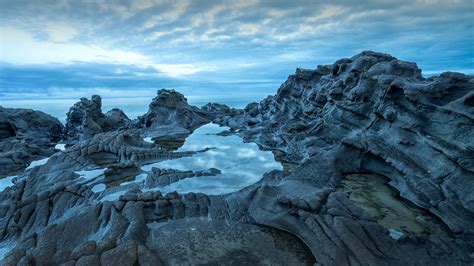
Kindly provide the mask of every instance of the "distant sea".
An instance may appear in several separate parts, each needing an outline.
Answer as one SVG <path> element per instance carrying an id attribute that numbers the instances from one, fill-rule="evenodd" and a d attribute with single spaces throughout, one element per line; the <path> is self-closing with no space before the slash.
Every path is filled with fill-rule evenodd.
<path id="1" fill-rule="evenodd" d="M 26 98 L 14 97 L 4 98 L 0 97 L 0 106 L 11 108 L 25 108 L 42 111 L 57 118 L 64 124 L 66 120 L 66 115 L 72 105 L 78 102 L 80 97 L 74 98 L 58 98 L 38 95 L 36 98 L 28 97 Z M 117 96 L 109 97 L 106 95 L 100 94 L 102 98 L 102 110 L 104 113 L 113 108 L 118 108 L 123 110 L 132 120 L 146 113 L 149 105 L 157 94 L 151 94 L 145 97 L 140 96 L 124 97 L 126 96 L 116 97 Z M 254 94 L 246 96 L 241 94 L 239 97 L 208 95 L 185 95 L 189 104 L 194 105 L 199 107 L 210 102 L 215 102 L 225 104 L 231 107 L 238 108 L 244 108 L 248 103 L 255 102 L 259 102 L 269 94 Z M 80 96 L 90 98 L 92 94 Z"/>

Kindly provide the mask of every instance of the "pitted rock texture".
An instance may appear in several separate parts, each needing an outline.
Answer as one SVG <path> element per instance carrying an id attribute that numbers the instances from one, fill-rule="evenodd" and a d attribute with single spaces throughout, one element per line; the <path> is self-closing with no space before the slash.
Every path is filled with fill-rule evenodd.
<path id="1" fill-rule="evenodd" d="M 90 100 L 86 98 L 82 98 L 71 108 L 67 114 L 67 118 L 64 135 L 64 139 L 68 144 L 72 144 L 77 141 L 81 141 L 90 138 L 98 133 L 115 130 L 127 126 L 130 120 L 125 114 L 124 112 L 119 109 L 115 108 L 104 114 L 102 112 L 102 102 L 101 97 L 97 95 L 93 95 Z"/>
<path id="2" fill-rule="evenodd" d="M 28 109 L 16 109 L 0 107 L 0 176 L 3 177 L 7 175 L 13 174 L 26 168 L 31 161 L 41 159 L 49 156 L 55 152 L 54 147 L 61 137 L 63 127 L 59 120 L 51 116 L 39 111 L 35 111 Z"/>
<path id="3" fill-rule="evenodd" d="M 205 263 L 223 264 L 284 265 L 472 265 L 474 261 L 474 246 L 473 169 L 473 78 L 459 73 L 447 73 L 426 80 L 414 63 L 404 62 L 385 54 L 364 52 L 351 58 L 312 70 L 299 69 L 281 87 L 276 95 L 237 111 L 213 104 L 200 109 L 188 105 L 182 95 L 173 91 L 160 91 L 147 112 L 135 126 L 95 134 L 51 156 L 46 164 L 26 170 L 14 180 L 14 186 L 0 193 L 0 250 L 6 250 L 1 265 L 100 265 L 159 265 Z M 147 181 L 155 189 L 165 176 L 164 185 L 197 173 L 160 169 L 143 170 L 146 164 L 192 155 L 192 153 L 167 151 L 142 139 L 151 132 L 167 136 L 190 131 L 209 120 L 232 127 L 231 132 L 274 152 L 292 164 L 287 170 L 267 172 L 259 182 L 234 193 L 222 195 L 172 192 L 164 195 L 158 190 L 148 190 Z M 431 217 L 444 231 L 438 235 L 435 230 L 403 230 L 402 236 L 395 239 L 386 225 L 354 202 L 346 176 L 383 176 L 389 179 L 393 206 L 397 206 L 395 192 Z M 359 187 L 365 185 L 356 180 Z"/>

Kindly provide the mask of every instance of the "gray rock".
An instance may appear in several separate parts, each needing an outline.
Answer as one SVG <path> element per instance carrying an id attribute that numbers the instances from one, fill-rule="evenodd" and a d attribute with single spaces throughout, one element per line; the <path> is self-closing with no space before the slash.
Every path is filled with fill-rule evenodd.
<path id="1" fill-rule="evenodd" d="M 340 60 L 332 65 L 319 67 L 312 72 L 299 69 L 280 88 L 274 97 L 269 97 L 258 104 L 247 106 L 241 114 L 228 118 L 222 123 L 231 126 L 237 124 L 246 125 L 244 136 L 247 141 L 253 141 L 265 148 L 284 150 L 288 162 L 300 163 L 310 158 L 326 158 L 327 151 L 332 150 L 339 152 L 335 160 L 352 171 L 369 171 L 386 175 L 405 198 L 433 212 L 447 223 L 455 233 L 473 234 L 474 215 L 471 194 L 465 188 L 474 185 L 474 173 L 470 167 L 472 158 L 464 152 L 473 145 L 474 126 L 463 126 L 473 124 L 473 107 L 465 104 L 474 91 L 474 81 L 472 77 L 457 73 L 446 73 L 434 78 L 426 79 L 421 76 L 421 70 L 413 63 L 401 61 L 388 55 L 371 52 L 364 52 L 349 59 Z M 347 150 L 356 149 L 370 156 L 359 158 L 359 162 L 354 164 Z M 409 147 L 399 143 L 410 143 Z M 354 143 L 366 143 L 361 146 Z M 327 102 L 323 99 L 333 99 Z"/>
<path id="2" fill-rule="evenodd" d="M 100 258 L 98 255 L 94 254 L 95 255 L 84 256 L 79 259 L 76 263 L 75 265 L 78 266 L 97 266 L 101 265 L 100 262 Z"/>
<path id="3" fill-rule="evenodd" d="M 130 119 L 126 116 L 124 112 L 119 109 L 115 108 L 104 114 L 102 112 L 102 104 L 101 97 L 97 95 L 93 95 L 91 99 L 83 98 L 72 107 L 67 114 L 67 119 L 64 134 L 64 139 L 67 143 L 72 144 L 76 141 L 81 141 L 90 138 L 98 133 L 114 130 L 124 127 L 130 122 Z"/>
<path id="4" fill-rule="evenodd" d="M 156 129 L 165 126 L 172 126 L 186 129 L 191 131 L 199 126 L 209 122 L 208 113 L 194 106 L 190 106 L 187 102 L 187 99 L 180 93 L 173 90 L 162 89 L 158 91 L 158 95 L 153 99 L 152 103 L 150 103 L 148 112 L 139 119 L 139 124 L 138 126 L 150 129 Z"/>
<path id="5" fill-rule="evenodd" d="M 100 261 L 101 265 L 120 266 L 134 265 L 138 259 L 137 254 L 137 244 L 133 242 L 129 242 L 121 245 L 115 248 L 105 252 L 101 256 Z"/>
<path id="6" fill-rule="evenodd" d="M 82 243 L 77 247 L 73 249 L 71 253 L 70 258 L 76 260 L 84 256 L 91 255 L 94 253 L 95 253 L 97 247 L 95 241 L 89 241 Z"/>
<path id="7" fill-rule="evenodd" d="M 62 124 L 55 118 L 40 111 L 36 111 L 29 109 L 17 109 L 0 107 L 0 177 L 16 174 L 25 168 L 34 160 L 39 160 L 51 156 L 55 151 L 54 146 L 60 140 L 63 128 Z"/>

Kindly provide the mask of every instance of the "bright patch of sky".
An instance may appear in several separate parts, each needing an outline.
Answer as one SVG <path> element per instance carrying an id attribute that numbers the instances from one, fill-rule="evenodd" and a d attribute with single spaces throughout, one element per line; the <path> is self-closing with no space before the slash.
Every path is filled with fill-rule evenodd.
<path id="1" fill-rule="evenodd" d="M 221 98 L 246 97 L 250 100 L 258 100 L 269 94 L 274 94 L 280 84 L 298 67 L 314 68 L 318 65 L 331 63 L 340 58 L 352 56 L 364 50 L 372 50 L 389 53 L 403 60 L 416 62 L 424 71 L 424 75 L 435 75 L 448 70 L 474 74 L 474 2 L 470 0 L 418 0 L 407 2 L 402 0 L 372 1 L 339 0 L 335 1 L 262 1 L 256 0 L 226 1 L 168 1 L 164 0 L 100 1 L 47 0 L 43 1 L 3 0 L 0 5 L 0 105 L 9 105 L 5 102 L 12 99 L 65 98 L 89 96 L 102 91 L 105 97 L 147 97 L 160 87 L 175 88 L 186 93 L 188 97 L 217 94 Z"/>

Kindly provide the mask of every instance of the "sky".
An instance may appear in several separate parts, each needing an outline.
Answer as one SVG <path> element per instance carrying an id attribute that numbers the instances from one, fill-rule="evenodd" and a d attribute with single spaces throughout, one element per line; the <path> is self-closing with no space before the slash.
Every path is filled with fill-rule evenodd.
<path id="1" fill-rule="evenodd" d="M 403 60 L 416 62 L 426 76 L 435 75 L 448 70 L 474 74 L 474 0 L 397 0 L 379 1 L 345 0 L 323 1 L 295 0 L 173 1 L 151 0 L 116 1 L 112 0 L 0 0 L 0 106 L 9 102 L 49 98 L 54 99 L 88 97 L 96 92 L 110 98 L 154 97 L 158 88 L 174 88 L 191 98 L 202 100 L 258 100 L 269 94 L 274 94 L 282 82 L 299 67 L 314 68 L 318 65 L 332 63 L 338 59 L 352 56 L 365 50 L 371 50 L 388 53 Z"/>

